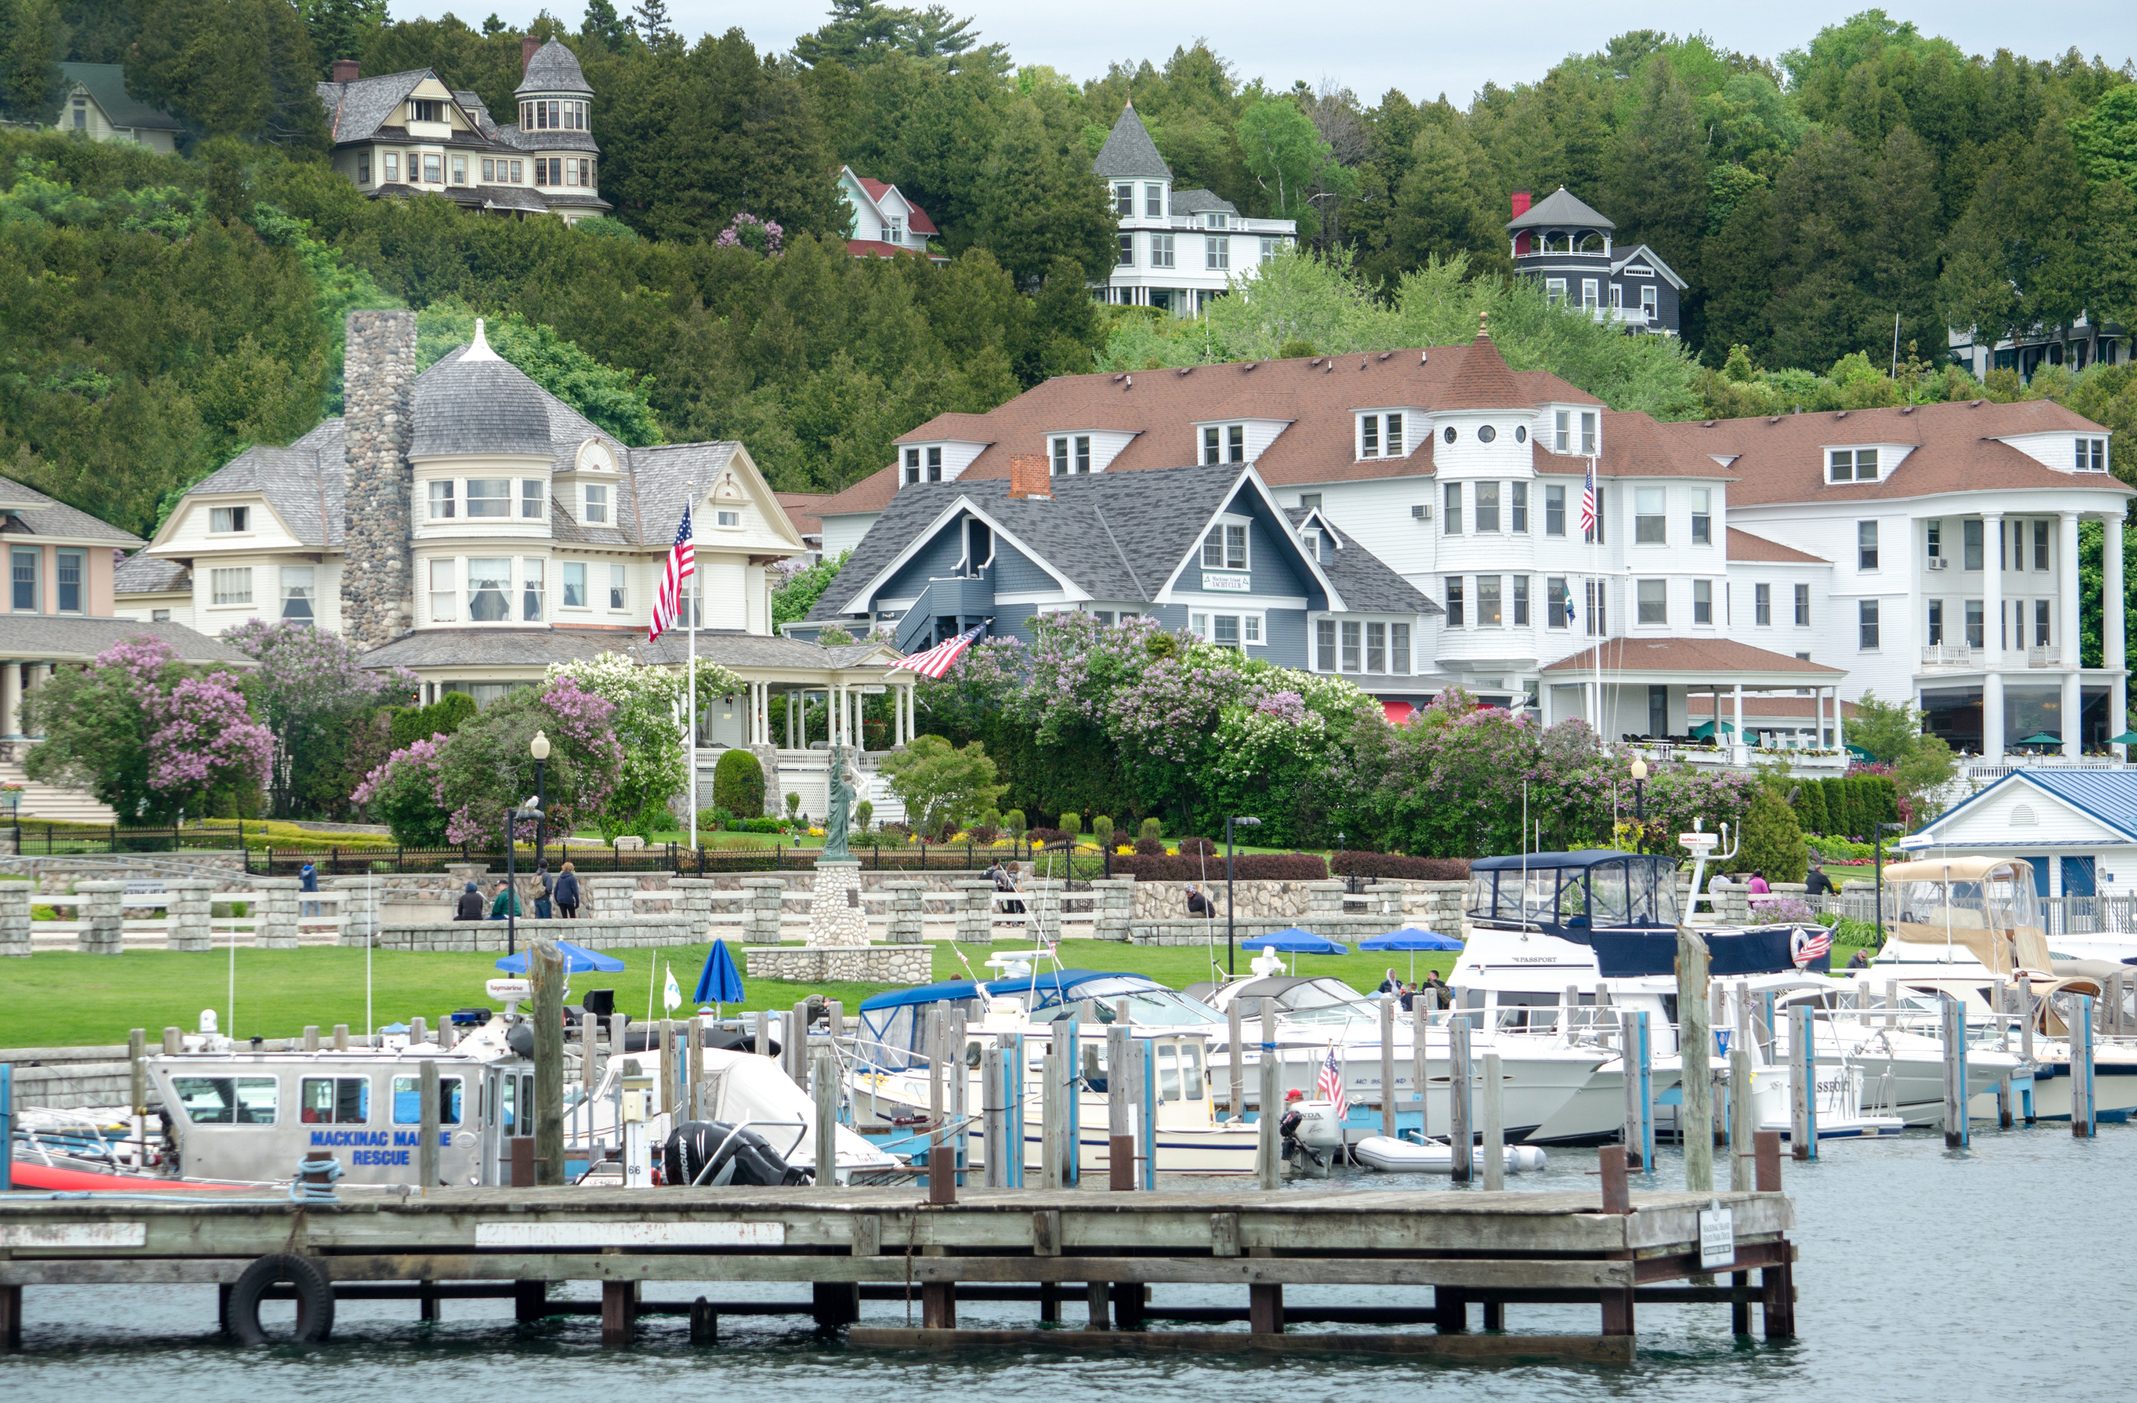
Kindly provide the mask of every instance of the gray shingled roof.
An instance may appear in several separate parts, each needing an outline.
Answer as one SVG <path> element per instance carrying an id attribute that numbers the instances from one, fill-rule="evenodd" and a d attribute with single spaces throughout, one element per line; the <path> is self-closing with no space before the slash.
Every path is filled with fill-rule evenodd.
<path id="1" fill-rule="evenodd" d="M 590 132 L 565 130 L 527 130 L 517 124 L 506 124 L 495 128 L 495 136 L 498 141 L 515 149 L 529 151 L 548 151 L 553 150 L 580 151 L 598 154 L 600 148 Z"/>
<path id="2" fill-rule="evenodd" d="M 546 42 L 531 56 L 523 75 L 523 81 L 515 90 L 516 94 L 540 93 L 580 93 L 591 95 L 592 91 L 585 78 L 578 60 L 569 48 L 553 38 Z"/>
<path id="3" fill-rule="evenodd" d="M 144 552 L 137 551 L 120 561 L 115 570 L 115 593 L 122 594 L 179 593 L 191 590 L 191 570 L 179 561 L 149 556 Z"/>
<path id="4" fill-rule="evenodd" d="M 8 503 L 7 512 L 20 526 L 10 525 L 8 534 L 110 544 L 124 548 L 143 544 L 139 538 L 16 480 L 0 477 L 0 498 Z"/>
<path id="5" fill-rule="evenodd" d="M 414 87 L 426 77 L 434 76 L 432 70 L 424 69 L 356 79 L 346 84 L 323 80 L 314 86 L 328 116 L 331 142 L 338 143 L 363 141 L 371 138 L 388 119 L 396 115 Z"/>
<path id="6" fill-rule="evenodd" d="M 65 83 L 82 85 L 115 127 L 140 128 L 175 131 L 181 128 L 176 118 L 135 98 L 126 90 L 122 64 L 64 62 L 59 65 Z"/>
<path id="7" fill-rule="evenodd" d="M 342 420 L 336 418 L 325 420 L 287 448 L 259 444 L 245 450 L 193 488 L 187 494 L 260 493 L 273 510 L 300 542 L 316 548 L 339 547 L 343 536 L 344 465 Z"/>
<path id="8" fill-rule="evenodd" d="M 364 655 L 366 668 L 465 666 L 475 667 L 538 666 L 593 658 L 604 652 L 621 653 L 648 664 L 680 664 L 686 659 L 687 635 L 673 629 L 657 643 L 648 645 L 639 629 L 505 629 L 461 628 L 416 630 Z M 702 630 L 697 635 L 698 658 L 731 667 L 806 670 L 860 667 L 880 657 L 886 667 L 895 657 L 879 642 L 826 646 L 799 639 Z"/>
<path id="9" fill-rule="evenodd" d="M 1094 171 L 1105 179 L 1171 179 L 1171 172 L 1131 103 L 1125 106 L 1094 161 Z"/>
<path id="10" fill-rule="evenodd" d="M 468 453 L 552 453 L 547 394 L 525 373 L 493 353 L 471 357 L 463 347 L 435 364 L 414 382 L 410 457 Z"/>
<path id="11" fill-rule="evenodd" d="M 1174 191 L 1171 197 L 1170 208 L 1174 214 L 1191 215 L 1212 212 L 1221 212 L 1233 215 L 1238 215 L 1237 206 L 1204 188 L 1197 188 Z"/>
<path id="12" fill-rule="evenodd" d="M 1343 541 L 1321 564 L 1349 610 L 1364 612 L 1415 613 L 1437 616 L 1444 610 L 1357 542 L 1320 508 L 1288 508 L 1286 514 L 1295 529 L 1310 515 L 1318 514 Z"/>
<path id="13" fill-rule="evenodd" d="M 90 658 L 118 643 L 143 636 L 158 638 L 170 644 L 182 661 L 248 664 L 250 659 L 229 644 L 179 624 L 104 617 L 63 617 L 23 614 L 0 614 L 0 657 L 33 657 L 51 660 L 77 660 Z"/>
<path id="14" fill-rule="evenodd" d="M 1541 226 L 1554 227 L 1588 227 L 1614 230 L 1614 223 L 1562 187 L 1507 223 L 1507 229 L 1516 230 Z"/>
<path id="15" fill-rule="evenodd" d="M 898 491 L 809 616 L 813 621 L 845 618 L 845 606 L 960 496 L 1096 600 L 1149 602 L 1197 543 L 1204 528 L 1235 489 L 1245 469 L 1228 464 L 1116 475 L 1102 474 L 1051 479 L 1051 497 L 1011 499 L 1005 478 L 909 486 Z"/>

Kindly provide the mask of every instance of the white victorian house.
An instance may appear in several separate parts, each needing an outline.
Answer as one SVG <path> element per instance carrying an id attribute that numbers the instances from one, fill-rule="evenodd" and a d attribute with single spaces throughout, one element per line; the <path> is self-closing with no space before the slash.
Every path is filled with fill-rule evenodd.
<path id="1" fill-rule="evenodd" d="M 485 701 L 540 678 L 551 664 L 617 651 L 657 666 L 684 665 L 686 630 L 645 641 L 654 593 L 687 503 L 694 522 L 696 572 L 687 597 L 697 619 L 697 657 L 732 671 L 745 685 L 721 704 L 700 710 L 701 790 L 708 801 L 712 765 L 726 747 L 753 749 L 766 769 L 768 803 L 798 791 L 808 813 L 823 811 L 825 747 L 833 739 L 879 752 L 910 737 L 912 675 L 888 672 L 896 656 L 878 642 L 825 646 L 772 633 L 770 568 L 807 547 L 740 442 L 629 447 L 550 394 L 488 347 L 479 321 L 473 341 L 417 374 L 412 313 L 364 312 L 350 315 L 344 417 L 327 420 L 291 445 L 251 447 L 188 492 L 149 544 L 120 567 L 115 591 L 118 614 L 185 623 L 214 635 L 255 618 L 293 620 L 339 631 L 366 648 L 366 666 L 411 670 L 423 701 L 457 690 Z M 897 817 L 895 802 L 876 792 L 876 813 Z"/>
<path id="2" fill-rule="evenodd" d="M 838 187 L 849 214 L 848 250 L 854 257 L 889 257 L 901 254 L 917 254 L 938 262 L 948 262 L 946 256 L 930 251 L 929 240 L 939 232 L 926 211 L 892 184 L 856 174 L 849 165 L 840 167 Z"/>

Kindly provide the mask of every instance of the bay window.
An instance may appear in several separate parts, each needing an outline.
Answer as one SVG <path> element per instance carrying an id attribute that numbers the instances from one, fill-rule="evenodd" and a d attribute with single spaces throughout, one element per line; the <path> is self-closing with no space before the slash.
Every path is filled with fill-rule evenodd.
<path id="1" fill-rule="evenodd" d="M 466 514 L 470 519 L 497 518 L 509 517 L 511 513 L 512 480 L 501 479 L 470 479 L 466 481 Z"/>
<path id="2" fill-rule="evenodd" d="M 470 558 L 467 562 L 467 617 L 472 622 L 484 623 L 507 622 L 511 616 L 509 597 L 512 585 L 512 562 L 509 557 L 499 558 Z"/>
<path id="3" fill-rule="evenodd" d="M 456 618 L 457 587 L 455 573 L 455 561 L 451 559 L 434 559 L 428 562 L 430 619 L 434 622 L 453 622 Z"/>

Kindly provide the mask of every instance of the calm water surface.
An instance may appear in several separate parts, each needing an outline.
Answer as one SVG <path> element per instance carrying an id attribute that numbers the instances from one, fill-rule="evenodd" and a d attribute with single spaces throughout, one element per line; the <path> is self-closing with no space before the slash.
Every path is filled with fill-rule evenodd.
<path id="1" fill-rule="evenodd" d="M 2080 1385 L 2091 1398 L 2137 1397 L 2126 1354 L 2137 1305 L 2125 1225 L 2137 1176 L 2137 1126 L 2109 1126 L 2091 1143 L 2057 1129 L 1978 1134 L 1970 1154 L 1948 1154 L 1935 1134 L 1829 1148 L 1822 1164 L 1786 1167 L 1785 1184 L 1796 1199 L 1800 1341 L 1787 1347 L 1741 1346 L 1728 1333 L 1726 1306 L 1641 1307 L 1638 1361 L 1629 1369 L 1442 1368 L 1412 1363 L 991 1353 L 948 1359 L 853 1352 L 815 1340 L 801 1320 L 726 1317 L 717 1349 L 693 1350 L 682 1319 L 651 1318 L 630 1351 L 603 1351 L 591 1318 L 516 1329 L 503 1302 L 446 1302 L 440 1325 L 414 1323 L 414 1303 L 342 1303 L 330 1346 L 250 1352 L 215 1339 L 213 1288 L 53 1288 L 27 1291 L 26 1354 L 0 1360 L 0 1399 L 143 1399 L 161 1403 L 256 1399 L 287 1403 L 367 1397 L 639 1397 L 692 1395 L 802 1403 L 929 1392 L 986 1399 L 1104 1397 L 1142 1403 L 1496 1396 L 1535 1400 L 1928 1400 L 2006 1399 Z M 1509 1308 L 1514 1330 L 1595 1332 L 1594 1308 Z M 1592 1184 L 1593 1153 L 1565 1152 L 1527 1186 Z M 962 1324 L 1027 1325 L 1032 1307 L 959 1305 Z M 1160 1301 L 1236 1300 L 1240 1294 L 1169 1288 Z M 1288 1292 L 1289 1301 L 1371 1299 L 1353 1290 Z M 903 1305 L 870 1303 L 869 1320 L 902 1324 Z M 687 1299 L 699 1290 L 677 1283 L 648 1291 Z M 1660 1186 L 1681 1183 L 1675 1163 L 1664 1163 Z M 705 1287 L 713 1297 L 741 1298 L 744 1288 Z M 1456 1192 L 1440 1181 L 1418 1180 L 1420 1192 Z M 1373 1188 L 1405 1182 L 1373 1175 Z"/>

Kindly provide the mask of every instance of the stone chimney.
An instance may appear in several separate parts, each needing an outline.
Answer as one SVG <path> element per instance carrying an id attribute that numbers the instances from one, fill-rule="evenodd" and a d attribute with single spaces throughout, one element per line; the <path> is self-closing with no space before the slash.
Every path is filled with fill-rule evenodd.
<path id="1" fill-rule="evenodd" d="M 416 318 L 409 310 L 354 311 L 348 315 L 344 373 L 344 443 L 345 465 L 344 548 L 340 588 L 343 635 L 357 648 L 379 647 L 406 632 L 412 625 L 411 496 L 412 469 L 408 459 L 413 427 L 412 388 L 416 372 Z"/>
<path id="2" fill-rule="evenodd" d="M 530 35 L 522 36 L 521 46 L 522 50 L 522 64 L 523 76 L 533 57 L 540 48 L 543 42 Z"/>
<path id="3" fill-rule="evenodd" d="M 1033 498 L 1051 498 L 1049 462 L 1043 455 L 1016 455 L 1011 458 L 1009 495 L 1010 499 Z"/>
<path id="4" fill-rule="evenodd" d="M 336 83 L 344 84 L 356 81 L 360 76 L 360 66 L 358 60 L 350 58 L 340 58 L 333 61 L 331 67 L 331 80 Z"/>

